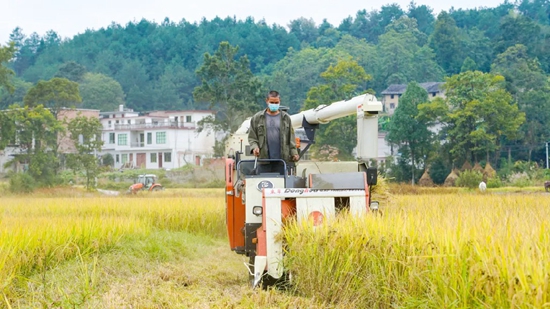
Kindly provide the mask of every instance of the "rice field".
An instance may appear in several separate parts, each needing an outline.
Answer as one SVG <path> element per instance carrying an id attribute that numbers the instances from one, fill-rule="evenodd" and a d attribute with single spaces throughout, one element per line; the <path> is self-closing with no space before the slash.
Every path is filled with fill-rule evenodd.
<path id="1" fill-rule="evenodd" d="M 287 262 L 296 275 L 296 288 L 307 296 L 322 295 L 329 302 L 352 308 L 546 308 L 550 306 L 550 195 L 495 195 L 475 194 L 411 195 L 397 196 L 386 209 L 383 216 L 369 216 L 365 218 L 352 218 L 346 217 L 315 230 L 309 226 L 295 225 L 286 230 L 289 254 Z"/>
<path id="2" fill-rule="evenodd" d="M 163 231 L 183 232 L 195 235 L 204 235 L 215 238 L 223 238 L 225 234 L 223 203 L 219 197 L 208 197 L 210 191 L 203 191 L 204 197 L 198 199 L 177 197 L 137 198 L 132 197 L 112 198 L 93 197 L 63 198 L 31 197 L 2 197 L 0 204 L 0 287 L 6 303 L 25 295 L 25 288 L 30 278 L 37 274 L 44 274 L 67 261 L 108 252 L 118 244 L 128 239 L 145 239 L 154 232 Z"/>
<path id="3" fill-rule="evenodd" d="M 75 308 L 251 308 L 263 307 L 294 308 L 548 308 L 550 302 L 550 194 L 484 194 L 470 193 L 395 195 L 383 205 L 384 215 L 359 218 L 344 216 L 324 226 L 315 228 L 308 225 L 289 225 L 284 232 L 288 250 L 285 262 L 293 275 L 292 290 L 257 291 L 248 289 L 244 258 L 230 251 L 226 239 L 223 189 L 194 189 L 133 196 L 109 197 L 84 194 L 66 194 L 62 198 L 46 192 L 31 196 L 4 196 L 0 200 L 0 308 L 70 307 Z"/>

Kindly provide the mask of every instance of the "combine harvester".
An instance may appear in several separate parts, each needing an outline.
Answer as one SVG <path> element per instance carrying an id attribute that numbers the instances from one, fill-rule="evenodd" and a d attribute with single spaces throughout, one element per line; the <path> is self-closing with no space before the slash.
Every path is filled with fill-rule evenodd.
<path id="1" fill-rule="evenodd" d="M 375 167 L 368 167 L 368 160 L 377 158 L 378 122 L 378 114 L 382 109 L 382 105 L 373 95 L 365 94 L 348 100 L 340 101 L 291 115 L 293 128 L 304 128 L 308 140 L 300 141 L 308 144 L 300 154 L 301 158 L 314 141 L 315 131 L 320 125 L 336 119 L 355 114 L 357 115 L 357 162 L 313 162 L 301 161 L 277 173 L 258 173 L 258 165 L 272 160 L 259 160 L 252 156 L 248 142 L 248 131 L 250 124 L 250 118 L 246 119 L 241 126 L 230 138 L 227 145 L 228 155 L 225 166 L 226 182 L 226 220 L 231 250 L 250 257 L 248 266 L 250 283 L 254 287 L 260 286 L 265 287 L 285 280 L 287 276 L 283 263 L 283 240 L 276 236 L 281 233 L 285 220 L 294 216 L 298 222 L 311 219 L 316 226 L 335 216 L 343 209 L 347 209 L 351 214 L 359 216 L 378 209 L 378 202 L 371 200 L 370 186 L 376 185 L 377 171 Z"/>

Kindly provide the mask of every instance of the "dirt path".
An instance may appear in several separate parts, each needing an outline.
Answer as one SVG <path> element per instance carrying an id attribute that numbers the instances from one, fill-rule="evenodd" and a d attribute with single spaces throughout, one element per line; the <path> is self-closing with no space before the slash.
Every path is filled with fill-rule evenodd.
<path id="1" fill-rule="evenodd" d="M 43 273 L 30 277 L 21 292 L 21 297 L 10 303 L 12 308 L 105 308 L 109 309 L 134 308 L 327 308 L 327 306 L 318 306 L 313 300 L 296 296 L 289 292 L 274 290 L 263 291 L 249 288 L 247 271 L 244 265 L 246 258 L 231 251 L 226 241 L 178 232 L 161 231 L 143 239 L 139 239 L 123 242 L 116 247 L 104 253 L 84 257 L 60 265 Z"/>

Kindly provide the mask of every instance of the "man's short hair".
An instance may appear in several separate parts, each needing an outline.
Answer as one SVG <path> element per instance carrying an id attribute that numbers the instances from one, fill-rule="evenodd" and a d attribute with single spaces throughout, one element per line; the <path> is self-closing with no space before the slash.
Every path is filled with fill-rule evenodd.
<path id="1" fill-rule="evenodd" d="M 274 90 L 273 90 L 269 91 L 269 92 L 267 96 L 267 98 L 274 97 L 279 97 L 279 92 Z"/>

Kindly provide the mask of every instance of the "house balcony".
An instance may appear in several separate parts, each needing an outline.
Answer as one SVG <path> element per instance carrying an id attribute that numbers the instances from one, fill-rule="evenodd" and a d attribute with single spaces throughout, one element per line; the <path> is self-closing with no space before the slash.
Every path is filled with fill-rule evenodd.
<path id="1" fill-rule="evenodd" d="M 196 126 L 194 122 L 185 123 L 173 122 L 165 122 L 161 123 L 155 123 L 133 124 L 114 124 L 114 130 L 124 130 L 128 131 L 137 130 L 164 129 L 190 129 L 195 130 Z"/>

